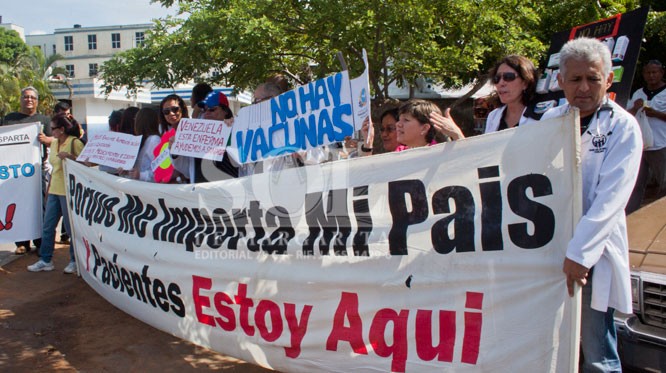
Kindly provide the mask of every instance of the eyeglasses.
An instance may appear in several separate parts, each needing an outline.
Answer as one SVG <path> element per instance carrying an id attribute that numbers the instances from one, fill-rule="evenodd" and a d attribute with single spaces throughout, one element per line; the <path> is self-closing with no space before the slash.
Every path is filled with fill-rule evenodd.
<path id="1" fill-rule="evenodd" d="M 37 97 L 28 95 L 25 95 L 21 97 L 25 100 L 37 100 Z"/>
<path id="2" fill-rule="evenodd" d="M 180 113 L 181 110 L 179 106 L 171 106 L 173 107 L 163 108 L 162 110 L 163 115 L 176 114 Z"/>
<path id="3" fill-rule="evenodd" d="M 492 79 L 493 83 L 496 84 L 500 83 L 502 79 L 507 82 L 509 82 L 513 81 L 518 77 L 516 73 L 512 72 L 507 72 L 503 73 L 499 73 L 495 75 Z"/>
<path id="4" fill-rule="evenodd" d="M 379 132 L 382 133 L 387 132 L 385 133 L 390 133 L 395 131 L 397 129 L 393 126 L 387 126 L 389 127 L 384 127 L 380 128 Z"/>

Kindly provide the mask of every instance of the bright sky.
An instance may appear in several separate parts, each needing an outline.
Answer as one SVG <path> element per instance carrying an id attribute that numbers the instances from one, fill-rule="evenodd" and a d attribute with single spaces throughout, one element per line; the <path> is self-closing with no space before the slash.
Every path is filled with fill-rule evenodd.
<path id="1" fill-rule="evenodd" d="M 149 0 L 34 0 L 30 1 L 14 0 L 3 0 L 3 4 L 0 8 L 0 16 L 2 16 L 2 23 L 12 23 L 24 28 L 26 35 L 37 34 L 53 33 L 56 28 L 71 28 L 75 24 L 80 24 L 84 27 L 103 26 L 129 24 L 148 23 L 155 18 L 161 18 L 169 14 L 175 14 L 175 8 L 167 9 L 158 4 L 151 4 Z"/>

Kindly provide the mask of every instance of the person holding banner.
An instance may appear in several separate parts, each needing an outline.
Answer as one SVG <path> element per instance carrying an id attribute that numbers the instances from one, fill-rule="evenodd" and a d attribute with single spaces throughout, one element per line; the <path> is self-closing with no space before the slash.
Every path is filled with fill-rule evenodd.
<path id="1" fill-rule="evenodd" d="M 219 91 L 215 91 L 208 94 L 204 100 L 197 104 L 203 111 L 203 119 L 219 121 L 224 121 L 228 126 L 232 126 L 234 118 L 230 108 L 228 99 L 224 93 Z M 230 158 L 228 153 L 224 153 L 222 161 L 213 161 L 214 169 L 206 167 L 203 159 L 198 163 L 196 171 L 197 176 L 197 182 L 204 181 L 216 181 L 231 178 L 237 178 L 239 174 L 239 169 Z"/>
<path id="2" fill-rule="evenodd" d="M 45 199 L 48 182 L 51 171 L 51 166 L 48 162 L 48 147 L 52 141 L 52 133 L 49 125 L 50 119 L 46 116 L 37 112 L 39 101 L 39 95 L 37 90 L 33 86 L 29 86 L 21 90 L 20 107 L 20 111 L 7 114 L 4 118 L 3 125 L 38 122 L 41 123 L 41 129 L 42 133 L 40 133 L 38 139 L 42 146 L 42 192 Z M 30 241 L 21 241 L 15 243 L 16 247 L 15 252 L 16 255 L 22 255 L 30 251 Z M 38 251 L 41 245 L 41 238 L 34 238 L 33 242 Z"/>
<path id="3" fill-rule="evenodd" d="M 183 99 L 174 93 L 165 97 L 161 102 L 159 112 L 160 132 L 163 134 L 171 129 L 177 129 L 179 123 L 182 118 L 188 118 L 189 115 L 187 107 Z M 173 164 L 175 171 L 171 180 L 176 180 L 182 175 L 189 180 L 194 180 L 194 173 L 193 158 L 189 157 L 184 157 L 172 156 Z"/>
<path id="4" fill-rule="evenodd" d="M 157 112 L 149 108 L 143 108 L 138 111 L 135 120 L 134 135 L 142 135 L 141 145 L 135 166 L 129 173 L 130 178 L 143 181 L 154 182 L 154 174 L 151 167 L 151 164 L 155 157 L 152 152 L 160 142 L 161 138 L 159 132 L 159 121 Z"/>
<path id="5" fill-rule="evenodd" d="M 65 177 L 63 167 L 63 159 L 69 159 L 74 161 L 83 149 L 84 145 L 80 139 L 81 129 L 78 122 L 69 114 L 61 113 L 54 116 L 51 121 L 51 128 L 54 139 L 51 144 L 49 161 L 53 167 L 51 181 L 49 185 L 42 234 L 42 244 L 40 250 L 40 260 L 26 268 L 31 272 L 50 271 L 54 269 L 52 261 L 55 239 L 55 229 L 61 216 L 67 232 L 71 237 L 70 221 L 67 211 L 66 188 Z M 70 274 L 76 272 L 76 266 L 72 242 L 70 242 L 70 263 L 64 268 L 64 273 Z"/>
<path id="6" fill-rule="evenodd" d="M 399 119 L 399 113 L 398 108 L 384 110 L 380 117 L 380 125 L 379 130 L 382 143 L 383 152 L 393 152 L 400 145 L 397 140 L 396 125 Z M 370 119 L 368 116 L 362 125 L 361 131 L 363 139 L 367 139 L 369 135 Z M 372 154 L 378 154 L 381 152 L 374 151 L 372 147 L 368 148 L 363 145 L 360 150 L 360 155 L 364 156 Z"/>
<path id="7" fill-rule="evenodd" d="M 633 116 L 606 97 L 607 89 L 612 85 L 613 77 L 610 52 L 604 44 L 595 39 L 579 38 L 567 42 L 560 51 L 560 74 L 557 79 L 569 104 L 547 110 L 542 119 L 561 116 L 574 106 L 580 111 L 581 123 L 582 202 L 583 214 L 566 249 L 566 257 L 563 264 L 563 270 L 569 295 L 573 296 L 574 282 L 582 286 L 582 303 L 581 344 L 583 354 L 582 372 L 597 372 L 622 371 L 617 349 L 617 340 L 613 317 L 614 309 L 627 314 L 632 312 L 632 306 L 626 223 L 624 209 L 629 199 L 639 168 L 642 146 L 642 138 L 638 124 Z"/>
<path id="8" fill-rule="evenodd" d="M 533 100 L 536 90 L 536 83 L 538 79 L 537 71 L 533 64 L 528 58 L 517 55 L 508 55 L 502 59 L 491 69 L 489 73 L 502 106 L 492 111 L 488 116 L 484 133 L 489 133 L 515 127 L 527 122 L 530 118 L 525 114 L 529 103 Z"/>
<path id="9" fill-rule="evenodd" d="M 380 117 L 380 127 L 379 129 L 382 142 L 383 152 L 391 152 L 395 150 L 399 144 L 397 138 L 396 125 L 399 119 L 399 112 L 397 108 L 384 111 Z"/>

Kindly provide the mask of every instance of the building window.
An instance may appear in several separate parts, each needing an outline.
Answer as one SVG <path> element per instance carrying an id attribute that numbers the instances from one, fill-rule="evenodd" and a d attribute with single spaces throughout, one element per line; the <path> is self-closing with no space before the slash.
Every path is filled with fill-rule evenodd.
<path id="1" fill-rule="evenodd" d="M 94 77 L 97 76 L 98 72 L 98 64 L 96 63 L 92 63 L 90 64 L 89 65 L 89 75 L 90 77 Z"/>
<path id="2" fill-rule="evenodd" d="M 64 36 L 65 51 L 73 51 L 73 36 Z"/>
<path id="3" fill-rule="evenodd" d="M 97 48 L 97 39 L 95 34 L 91 34 L 93 35 L 88 35 L 88 49 L 91 50 L 96 50 Z"/>
<path id="4" fill-rule="evenodd" d="M 113 49 L 117 49 L 121 48 L 120 37 L 120 33 L 112 33 L 111 35 L 112 43 L 112 47 Z"/>
<path id="5" fill-rule="evenodd" d="M 144 32 L 136 32 L 135 35 L 135 46 L 138 47 L 143 46 L 145 41 L 145 36 Z"/>
<path id="6" fill-rule="evenodd" d="M 67 73 L 67 77 L 72 78 L 76 77 L 75 76 L 75 74 L 74 65 L 65 65 L 65 69 Z"/>
<path id="7" fill-rule="evenodd" d="M 53 54 L 56 54 L 56 46 L 54 43 L 52 46 Z"/>

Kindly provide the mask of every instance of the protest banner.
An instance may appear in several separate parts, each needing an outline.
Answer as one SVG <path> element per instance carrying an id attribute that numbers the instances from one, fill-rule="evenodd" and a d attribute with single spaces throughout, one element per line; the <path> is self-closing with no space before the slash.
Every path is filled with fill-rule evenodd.
<path id="1" fill-rule="evenodd" d="M 563 45 L 568 41 L 580 37 L 597 38 L 606 44 L 611 52 L 612 61 L 613 83 L 608 91 L 610 97 L 621 106 L 625 107 L 631 94 L 631 88 L 649 9 L 647 6 L 638 9 L 584 25 L 580 25 L 553 35 L 545 64 L 541 66 L 542 75 L 537 83 L 536 105 L 535 112 L 541 114 L 550 108 L 564 104 L 565 100 L 564 95 L 557 81 L 560 69 L 559 52 Z"/>
<path id="2" fill-rule="evenodd" d="M 221 161 L 224 155 L 225 151 L 231 132 L 231 126 L 227 125 L 224 121 L 218 121 L 202 119 L 192 119 L 184 118 L 180 120 L 175 136 L 175 140 L 171 148 L 170 153 L 176 155 L 180 155 Z"/>
<path id="3" fill-rule="evenodd" d="M 97 133 L 87 139 L 88 141 L 81 153 L 77 158 L 77 161 L 84 162 L 91 162 L 96 164 L 103 165 L 117 169 L 129 170 L 133 168 L 141 145 L 141 136 L 136 136 L 119 132 L 104 131 L 106 132 Z"/>
<path id="4" fill-rule="evenodd" d="M 280 179 L 266 174 L 212 183 L 189 185 L 163 185 L 124 180 L 69 162 L 66 176 L 78 267 L 86 282 L 113 305 L 148 324 L 213 350 L 280 371 L 305 372 L 393 371 L 397 372 L 476 371 L 572 372 L 577 363 L 577 308 L 568 296 L 561 268 L 567 245 L 580 214 L 579 134 L 573 112 L 569 116 L 469 139 L 406 151 L 283 170 Z"/>
<path id="5" fill-rule="evenodd" d="M 42 231 L 42 172 L 40 150 L 40 145 L 38 139 L 41 123 L 34 123 L 0 126 L 0 243 L 23 241 L 41 237 Z"/>
<path id="6" fill-rule="evenodd" d="M 264 102 L 242 108 L 235 119 L 232 134 L 233 147 L 227 149 L 231 157 L 239 163 L 255 162 L 267 158 L 289 154 L 297 151 L 313 149 L 321 146 L 344 141 L 345 137 L 354 135 L 354 131 L 360 129 L 363 121 L 370 113 L 369 106 L 370 102 L 367 63 L 365 59 L 366 69 L 362 75 L 351 81 L 347 70 L 334 75 L 303 85 Z"/>

